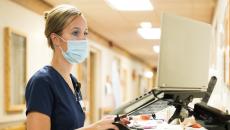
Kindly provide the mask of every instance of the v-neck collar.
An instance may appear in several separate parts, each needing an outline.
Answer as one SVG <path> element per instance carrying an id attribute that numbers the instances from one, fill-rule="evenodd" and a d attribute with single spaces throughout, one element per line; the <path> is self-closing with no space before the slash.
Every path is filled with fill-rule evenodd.
<path id="1" fill-rule="evenodd" d="M 78 83 L 76 79 L 75 79 L 71 73 L 70 74 L 71 81 L 73 85 L 74 89 L 74 91 L 72 91 L 72 90 L 61 74 L 52 66 L 46 66 L 52 69 L 53 71 L 54 69 L 55 74 L 56 72 L 59 77 L 59 79 L 60 77 L 62 81 L 63 80 L 67 88 L 73 95 L 74 96 L 76 97 L 77 95 L 77 90 L 78 92 L 80 88 L 79 87 L 77 84 Z"/>

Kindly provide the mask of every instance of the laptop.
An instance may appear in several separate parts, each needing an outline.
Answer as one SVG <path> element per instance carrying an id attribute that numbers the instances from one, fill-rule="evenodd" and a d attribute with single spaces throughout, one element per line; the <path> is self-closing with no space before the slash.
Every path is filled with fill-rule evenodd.
<path id="1" fill-rule="evenodd" d="M 161 24 L 160 54 L 159 57 L 158 69 L 158 73 L 157 88 L 164 90 L 202 90 L 206 91 L 208 83 L 209 77 L 209 71 L 210 47 L 212 40 L 212 28 L 210 24 L 205 23 L 182 17 L 170 14 L 163 14 Z"/>

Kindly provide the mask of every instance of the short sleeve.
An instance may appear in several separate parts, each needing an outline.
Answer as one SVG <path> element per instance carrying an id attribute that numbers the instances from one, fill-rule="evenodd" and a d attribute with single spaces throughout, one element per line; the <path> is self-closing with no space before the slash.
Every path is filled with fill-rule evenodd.
<path id="1" fill-rule="evenodd" d="M 27 109 L 26 111 L 26 115 L 30 112 L 39 112 L 48 115 L 50 118 L 51 116 L 53 106 L 54 98 L 50 84 L 48 81 L 42 78 L 31 78 L 31 79 L 28 83 L 26 89 L 25 95 L 26 101 L 26 105 Z"/>

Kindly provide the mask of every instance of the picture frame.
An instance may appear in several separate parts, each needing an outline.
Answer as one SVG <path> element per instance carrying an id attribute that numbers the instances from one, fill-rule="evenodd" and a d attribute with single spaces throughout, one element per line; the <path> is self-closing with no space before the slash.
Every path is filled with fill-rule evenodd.
<path id="1" fill-rule="evenodd" d="M 22 112 L 24 110 L 25 106 L 25 100 L 24 96 L 25 88 L 27 80 L 27 36 L 26 34 L 16 30 L 9 27 L 5 27 L 4 30 L 4 72 L 5 102 L 5 111 L 8 113 Z"/>

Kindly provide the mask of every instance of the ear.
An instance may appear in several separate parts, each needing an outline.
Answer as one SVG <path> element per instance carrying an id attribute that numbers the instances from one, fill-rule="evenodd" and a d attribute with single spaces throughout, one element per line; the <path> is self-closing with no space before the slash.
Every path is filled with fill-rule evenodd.
<path id="1" fill-rule="evenodd" d="M 54 46 L 59 46 L 60 45 L 60 41 L 58 40 L 60 40 L 55 33 L 51 33 L 50 38 Z"/>

